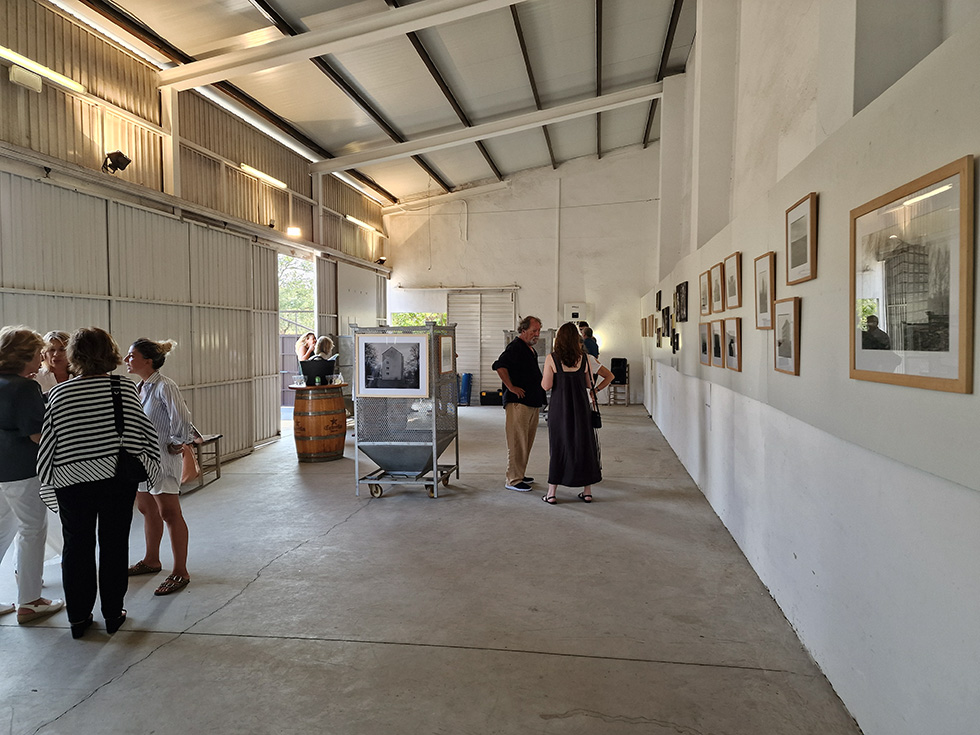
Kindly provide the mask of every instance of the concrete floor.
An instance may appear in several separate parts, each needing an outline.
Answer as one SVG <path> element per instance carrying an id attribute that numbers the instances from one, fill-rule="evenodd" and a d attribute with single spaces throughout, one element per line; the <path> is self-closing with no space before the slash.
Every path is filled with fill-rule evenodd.
<path id="1" fill-rule="evenodd" d="M 131 619 L 115 637 L 106 636 L 100 619 L 82 641 L 71 640 L 64 611 L 31 625 L 18 626 L 13 616 L 0 617 L 0 734 L 265 734 L 539 733 L 715 735 L 854 734 L 860 731 L 641 406 L 605 408 L 602 435 L 605 482 L 595 488 L 596 502 L 587 506 L 562 487 L 557 508 L 540 501 L 545 485 L 527 494 L 504 489 L 503 411 L 493 407 L 460 408 L 461 476 L 432 500 L 421 487 L 393 486 L 379 499 L 355 495 L 352 440 L 342 461 L 299 465 L 290 435 L 226 466 L 221 480 L 182 499 L 191 534 L 191 586 L 170 598 L 151 595 L 164 575 L 134 578 L 126 601 Z M 528 473 L 547 479 L 547 430 L 542 424 Z M 10 554 L 0 568 L 0 602 L 16 599 Z M 45 595 L 63 596 L 57 566 L 49 566 Z M 142 551 L 142 523 L 136 515 L 132 559 Z"/>

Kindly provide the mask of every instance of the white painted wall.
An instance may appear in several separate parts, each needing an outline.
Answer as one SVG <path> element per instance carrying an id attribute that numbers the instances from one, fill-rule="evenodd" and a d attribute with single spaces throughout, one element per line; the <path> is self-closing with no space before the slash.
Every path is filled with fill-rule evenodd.
<path id="1" fill-rule="evenodd" d="M 590 322 L 600 343 L 600 360 L 623 356 L 630 361 L 632 374 L 642 375 L 640 332 L 640 298 L 653 284 L 658 224 L 659 145 L 647 149 L 633 148 L 606 154 L 601 160 L 581 159 L 565 163 L 556 170 L 540 169 L 514 176 L 510 188 L 388 217 L 390 282 L 389 311 L 445 311 L 446 292 L 427 287 L 497 287 L 517 284 L 518 315 L 537 315 L 548 329 L 559 326 L 564 302 L 583 302 L 594 305 Z M 630 389 L 636 401 L 642 396 L 642 382 L 633 378 Z"/>
<path id="2" fill-rule="evenodd" d="M 646 354 L 652 359 L 648 405 L 656 422 L 867 735 L 958 735 L 976 732 L 980 718 L 980 584 L 977 562 L 980 557 L 980 398 L 848 379 L 848 286 L 849 210 L 965 154 L 980 155 L 980 87 L 975 72 L 980 64 L 980 17 L 975 16 L 850 121 L 833 112 L 833 129 L 819 131 L 810 150 L 795 152 L 796 163 L 783 172 L 764 155 L 759 174 L 745 158 L 735 166 L 737 200 L 733 221 L 697 251 L 687 255 L 641 299 L 641 312 L 651 314 L 656 291 L 688 279 L 695 306 L 698 274 L 737 249 L 743 253 L 743 290 L 752 290 L 752 259 L 771 249 L 777 252 L 777 297 L 798 296 L 802 298 L 801 375 L 796 377 L 774 372 L 772 332 L 756 330 L 750 306 L 725 314 L 742 318 L 743 372 L 700 366 L 697 351 L 697 316 L 682 327 L 682 352 L 675 357 L 645 341 Z M 784 285 L 784 210 L 809 191 L 819 192 L 818 278 L 793 287 Z M 777 100 L 772 107 L 745 106 L 739 101 L 737 126 L 758 131 L 759 145 L 779 146 L 784 112 Z M 777 70 L 785 64 L 787 77 L 825 80 L 825 72 L 795 67 L 798 60 L 754 52 L 750 69 L 742 42 L 739 73 L 786 81 Z M 796 3 L 763 2 L 769 13 L 787 15 L 767 22 L 792 37 Z M 822 33 L 834 27 L 827 19 L 799 24 L 799 33 Z M 980 318 L 974 313 L 974 342 L 980 337 Z M 788 55 L 794 45 L 788 37 L 780 45 Z M 827 57 L 821 52 L 809 55 L 812 65 Z"/>

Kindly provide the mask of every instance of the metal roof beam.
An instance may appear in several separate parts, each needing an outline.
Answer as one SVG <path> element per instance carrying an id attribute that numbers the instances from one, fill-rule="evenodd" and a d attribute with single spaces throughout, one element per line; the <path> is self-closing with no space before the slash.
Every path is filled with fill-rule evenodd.
<path id="1" fill-rule="evenodd" d="M 476 126 L 360 153 L 343 156 L 311 165 L 310 170 L 314 173 L 329 173 L 346 170 L 359 166 L 375 164 L 475 142 L 482 139 L 498 137 L 550 124 L 595 114 L 602 111 L 621 108 L 662 96 L 663 84 L 659 82 L 611 93 L 597 98 L 590 98 L 543 110 L 531 112 Z"/>
<path id="2" fill-rule="evenodd" d="M 173 87 L 183 90 L 327 54 L 336 54 L 371 45 L 415 31 L 460 20 L 509 6 L 526 0 L 424 0 L 409 6 L 367 16 L 320 30 L 280 39 L 253 48 L 238 50 L 159 72 L 160 85 Z"/>
<path id="3" fill-rule="evenodd" d="M 511 10 L 513 21 L 522 53 L 526 71 L 531 90 L 537 110 L 543 109 L 528 51 L 526 40 L 516 4 L 512 5 Z M 553 169 L 557 170 L 558 166 L 548 128 L 545 124 L 542 128 Z"/>

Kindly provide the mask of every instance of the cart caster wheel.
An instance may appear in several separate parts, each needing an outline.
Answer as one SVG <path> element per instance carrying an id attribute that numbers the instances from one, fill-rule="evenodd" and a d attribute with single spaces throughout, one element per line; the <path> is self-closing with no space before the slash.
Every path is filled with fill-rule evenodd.
<path id="1" fill-rule="evenodd" d="M 429 498 L 434 498 L 435 496 L 435 487 L 436 486 L 432 485 L 431 486 L 427 486 L 427 490 Z"/>
<path id="2" fill-rule="evenodd" d="M 442 483 L 444 487 L 449 487 L 449 482 L 450 478 L 448 474 L 442 479 Z"/>
<path id="3" fill-rule="evenodd" d="M 370 488 L 370 495 L 374 498 L 380 498 L 383 493 L 383 489 L 381 485 L 377 484 L 371 484 L 369 490 Z"/>

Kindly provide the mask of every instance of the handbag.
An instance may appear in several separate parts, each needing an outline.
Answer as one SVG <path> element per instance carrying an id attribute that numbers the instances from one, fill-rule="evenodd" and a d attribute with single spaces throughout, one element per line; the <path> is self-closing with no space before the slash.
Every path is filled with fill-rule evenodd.
<path id="1" fill-rule="evenodd" d="M 602 420 L 601 415 L 598 409 L 598 405 L 594 385 L 594 379 L 591 373 L 591 367 L 588 361 L 588 354 L 582 358 L 586 360 L 587 372 L 589 377 L 591 400 L 591 424 L 594 429 L 602 428 Z"/>
<path id="2" fill-rule="evenodd" d="M 138 458 L 130 454 L 122 445 L 124 428 L 121 387 L 121 376 L 110 376 L 112 397 L 114 410 L 115 428 L 120 440 L 120 446 L 118 451 L 115 478 L 134 483 L 144 482 L 148 480 L 148 475 L 145 468 Z"/>
<path id="3" fill-rule="evenodd" d="M 195 448 L 189 444 L 182 445 L 182 465 L 181 484 L 185 484 L 199 477 L 201 473 L 200 467 L 197 458 Z"/>

